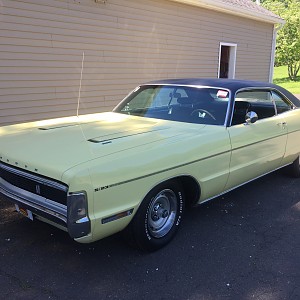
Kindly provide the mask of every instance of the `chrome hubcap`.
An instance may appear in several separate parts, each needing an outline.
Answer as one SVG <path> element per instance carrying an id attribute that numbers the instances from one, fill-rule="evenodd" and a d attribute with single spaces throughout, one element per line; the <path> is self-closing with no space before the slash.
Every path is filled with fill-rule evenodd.
<path id="1" fill-rule="evenodd" d="M 156 238 L 160 238 L 164 236 L 169 232 L 173 225 L 175 221 L 176 214 L 177 208 L 177 199 L 175 194 L 172 190 L 166 189 L 156 195 L 152 200 L 149 207 L 148 212 L 148 228 L 151 235 Z"/>

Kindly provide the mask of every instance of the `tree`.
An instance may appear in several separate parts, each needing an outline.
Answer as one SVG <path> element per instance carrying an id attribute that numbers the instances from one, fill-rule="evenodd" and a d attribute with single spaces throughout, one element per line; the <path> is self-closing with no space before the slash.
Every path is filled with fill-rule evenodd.
<path id="1" fill-rule="evenodd" d="M 278 31 L 276 54 L 276 63 L 278 66 L 283 65 L 288 65 L 288 70 L 289 78 L 294 81 L 297 80 L 297 75 L 300 70 L 300 5 L 300 0 L 265 0 L 261 1 L 263 6 L 278 15 L 286 21 L 286 23 L 281 30 Z"/>

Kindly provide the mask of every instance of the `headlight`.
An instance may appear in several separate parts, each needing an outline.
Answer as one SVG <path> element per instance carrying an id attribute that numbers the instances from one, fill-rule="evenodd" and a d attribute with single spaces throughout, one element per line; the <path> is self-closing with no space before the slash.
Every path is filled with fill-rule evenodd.
<path id="1" fill-rule="evenodd" d="M 72 238 L 78 238 L 87 235 L 90 231 L 90 221 L 88 217 L 88 210 L 87 197 L 85 192 L 79 192 L 75 193 L 70 193 L 67 200 L 68 222 L 68 232 Z"/>

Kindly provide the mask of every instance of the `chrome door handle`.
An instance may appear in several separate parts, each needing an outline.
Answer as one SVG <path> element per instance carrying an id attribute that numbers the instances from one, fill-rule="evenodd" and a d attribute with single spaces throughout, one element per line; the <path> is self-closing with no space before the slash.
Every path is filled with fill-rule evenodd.
<path id="1" fill-rule="evenodd" d="M 284 122 L 280 122 L 276 124 L 279 126 L 281 126 L 282 130 L 285 130 L 286 128 L 286 124 L 288 123 Z"/>

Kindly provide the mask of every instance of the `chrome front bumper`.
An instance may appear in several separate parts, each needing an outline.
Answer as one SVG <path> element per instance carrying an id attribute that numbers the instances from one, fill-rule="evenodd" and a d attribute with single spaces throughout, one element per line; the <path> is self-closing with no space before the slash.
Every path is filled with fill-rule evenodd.
<path id="1" fill-rule="evenodd" d="M 68 186 L 64 184 L 47 177 L 43 177 L 9 165 L 0 162 L 0 194 L 9 201 L 17 205 L 21 208 L 29 210 L 38 219 L 49 223 L 68 232 L 71 237 L 75 239 L 88 235 L 91 231 L 91 223 L 88 215 L 87 198 L 85 192 L 71 193 L 68 190 Z"/>
<path id="2" fill-rule="evenodd" d="M 38 195 L 27 191 L 17 187 L 4 180 L 3 178 L 0 178 L 0 192 L 6 199 L 23 208 L 31 211 L 35 215 L 39 216 L 67 229 L 67 206 L 53 201 L 44 197 Z"/>

